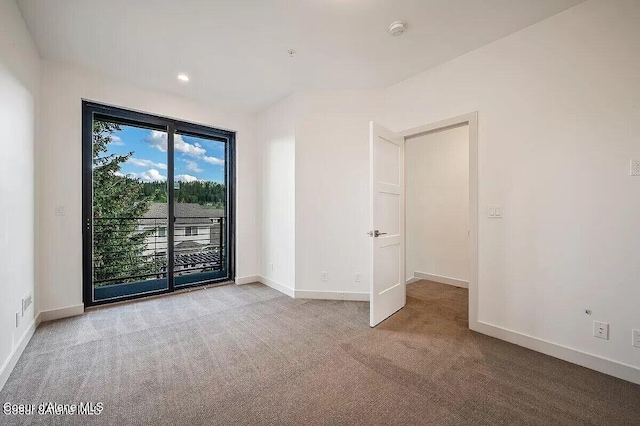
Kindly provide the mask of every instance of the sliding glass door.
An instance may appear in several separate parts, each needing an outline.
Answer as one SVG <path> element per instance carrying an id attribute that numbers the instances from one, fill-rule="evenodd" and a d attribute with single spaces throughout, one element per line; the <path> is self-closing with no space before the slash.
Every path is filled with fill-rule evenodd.
<path id="1" fill-rule="evenodd" d="M 167 184 L 163 179 L 162 170 L 166 175 L 167 153 L 149 151 L 145 137 L 150 133 L 157 133 L 166 139 L 167 131 L 134 125 L 130 125 L 104 117 L 95 117 L 92 124 L 92 152 L 91 217 L 87 219 L 92 228 L 91 261 L 93 296 L 94 300 L 106 300 L 135 294 L 168 290 L 167 269 L 167 243 L 161 232 L 168 227 L 168 219 L 165 208 L 164 215 L 156 209 L 157 205 L 167 205 Z"/>
<path id="2" fill-rule="evenodd" d="M 84 302 L 88 306 L 173 291 L 182 287 L 233 279 L 233 171 L 234 133 L 136 112 L 83 102 L 83 228 Z"/>
<path id="3" fill-rule="evenodd" d="M 190 285 L 198 281 L 223 278 L 226 274 L 225 266 L 228 258 L 227 213 L 227 193 L 225 184 L 227 173 L 226 163 L 223 159 L 227 157 L 228 140 L 224 138 L 193 134 L 183 131 L 176 131 L 176 147 L 174 167 L 174 215 L 175 219 L 173 232 L 174 256 L 174 282 L 176 287 Z M 195 147 L 199 156 L 197 161 L 191 152 L 186 152 L 185 146 Z"/>

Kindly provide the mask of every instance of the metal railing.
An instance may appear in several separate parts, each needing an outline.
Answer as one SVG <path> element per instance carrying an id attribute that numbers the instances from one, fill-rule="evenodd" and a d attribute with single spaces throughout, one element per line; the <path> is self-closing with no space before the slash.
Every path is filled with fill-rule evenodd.
<path id="1" fill-rule="evenodd" d="M 93 219 L 93 283 L 96 287 L 115 284 L 131 283 L 154 279 L 166 278 L 168 273 L 169 229 L 167 218 L 127 218 L 103 217 Z M 189 217 L 175 219 L 173 241 L 174 265 L 173 272 L 174 276 L 222 270 L 225 266 L 226 225 L 226 217 Z"/>

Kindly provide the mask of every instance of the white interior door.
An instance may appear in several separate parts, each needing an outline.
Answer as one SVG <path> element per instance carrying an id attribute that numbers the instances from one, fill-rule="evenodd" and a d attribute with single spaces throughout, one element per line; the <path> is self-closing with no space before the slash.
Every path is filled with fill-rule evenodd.
<path id="1" fill-rule="evenodd" d="M 370 157 L 371 161 L 370 172 L 371 230 L 372 271 L 370 282 L 370 326 L 375 326 L 402 308 L 406 302 L 406 291 L 404 277 L 404 254 L 405 249 L 404 222 L 405 218 L 404 205 L 404 138 L 372 122 L 370 122 Z"/>

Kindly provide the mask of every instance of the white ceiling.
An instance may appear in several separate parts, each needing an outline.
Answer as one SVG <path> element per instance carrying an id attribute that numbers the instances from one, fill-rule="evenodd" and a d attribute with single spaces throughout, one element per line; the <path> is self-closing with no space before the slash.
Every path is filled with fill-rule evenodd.
<path id="1" fill-rule="evenodd" d="M 66 62 L 100 71 L 108 75 L 206 102 L 235 109 L 257 110 L 298 89 L 376 88 L 388 86 L 496 40 L 584 1 L 582 0 L 228 0 L 17 0 L 41 55 L 46 58 Z M 402 37 L 391 37 L 387 31 L 390 22 L 400 19 L 407 20 L 409 29 Z M 188 84 L 177 82 L 176 74 L 186 72 L 192 78 Z M 292 47 L 298 52 L 293 59 L 286 51 Z"/>

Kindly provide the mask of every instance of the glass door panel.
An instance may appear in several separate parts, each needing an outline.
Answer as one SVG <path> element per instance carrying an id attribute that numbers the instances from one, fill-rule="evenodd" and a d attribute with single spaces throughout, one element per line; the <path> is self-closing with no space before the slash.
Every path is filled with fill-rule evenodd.
<path id="1" fill-rule="evenodd" d="M 138 112 L 83 101 L 83 299 L 86 307 L 153 294 L 170 292 L 184 286 L 233 280 L 233 205 L 228 201 L 233 200 L 234 153 L 235 133 Z"/>
<path id="2" fill-rule="evenodd" d="M 94 117 L 92 124 L 92 186 L 91 190 L 92 239 L 91 255 L 92 267 L 92 302 L 127 298 L 131 296 L 168 290 L 167 261 L 168 257 L 167 234 L 168 223 L 166 174 L 167 170 L 167 132 L 120 123 L 114 119 Z"/>
<path id="3" fill-rule="evenodd" d="M 173 251 L 174 255 L 173 268 L 174 284 L 175 288 L 205 281 L 218 280 L 228 277 L 227 174 L 227 141 L 219 138 L 210 138 L 177 132 L 174 141 L 174 183 L 173 187 L 174 213 Z"/>

